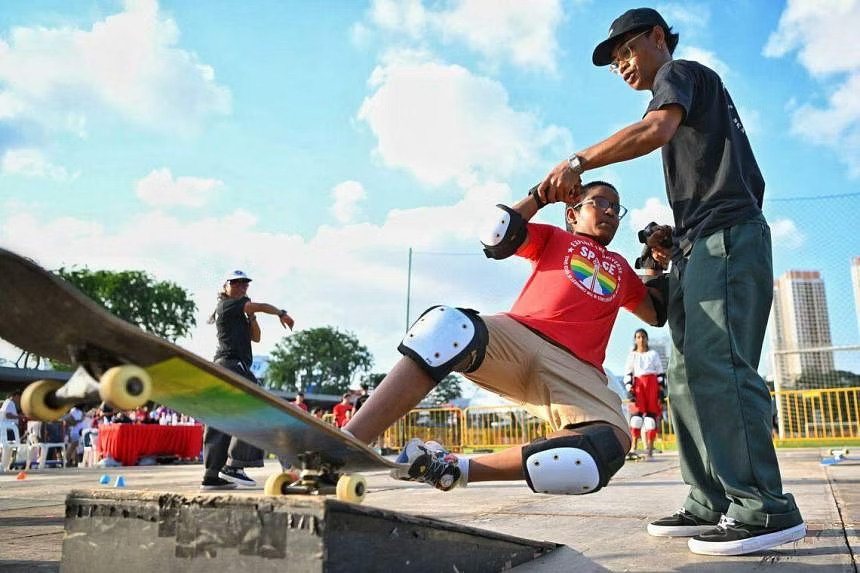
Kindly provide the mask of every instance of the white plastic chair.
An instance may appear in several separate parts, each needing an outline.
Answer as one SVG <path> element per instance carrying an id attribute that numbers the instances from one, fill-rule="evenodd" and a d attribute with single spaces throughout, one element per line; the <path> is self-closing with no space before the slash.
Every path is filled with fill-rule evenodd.
<path id="1" fill-rule="evenodd" d="M 62 464 L 65 468 L 66 462 L 66 446 L 65 442 L 43 442 L 39 440 L 42 430 L 42 422 L 29 421 L 28 424 L 28 433 L 27 440 L 29 447 L 29 451 L 27 455 L 26 468 L 28 469 L 36 457 L 38 460 L 38 468 L 43 469 L 46 467 L 47 457 L 51 449 L 59 449 L 61 453 Z"/>
<path id="2" fill-rule="evenodd" d="M 95 467 L 98 463 L 99 459 L 98 440 L 98 428 L 88 428 L 81 431 L 81 441 L 83 445 L 83 453 L 81 463 L 82 467 Z"/>
<path id="3" fill-rule="evenodd" d="M 21 443 L 19 430 L 17 424 L 12 422 L 4 421 L 0 423 L 0 471 L 5 472 L 9 471 L 13 462 L 24 461 L 28 461 L 29 457 L 29 448 L 26 442 Z"/>

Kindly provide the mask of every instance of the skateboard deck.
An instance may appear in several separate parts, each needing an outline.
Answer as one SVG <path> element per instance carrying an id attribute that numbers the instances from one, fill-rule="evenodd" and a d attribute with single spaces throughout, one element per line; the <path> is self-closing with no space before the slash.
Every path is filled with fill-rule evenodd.
<path id="1" fill-rule="evenodd" d="M 102 399 L 122 409 L 131 409 L 149 400 L 165 405 L 276 455 L 293 466 L 302 468 L 303 484 L 286 474 L 266 484 L 267 493 L 332 493 L 340 476 L 360 471 L 402 469 L 402 465 L 384 458 L 365 445 L 236 374 L 112 315 L 69 283 L 31 261 L 7 250 L 0 249 L 0 337 L 20 348 L 43 357 L 74 364 L 78 369 L 67 383 L 40 381 L 30 385 L 22 398 L 22 406 L 37 413 L 38 418 L 59 417 L 75 403 L 96 403 Z M 353 484 L 353 493 L 363 495 L 363 486 Z M 337 491 L 340 498 L 355 500 L 351 495 Z M 145 396 L 148 381 L 150 395 Z"/>

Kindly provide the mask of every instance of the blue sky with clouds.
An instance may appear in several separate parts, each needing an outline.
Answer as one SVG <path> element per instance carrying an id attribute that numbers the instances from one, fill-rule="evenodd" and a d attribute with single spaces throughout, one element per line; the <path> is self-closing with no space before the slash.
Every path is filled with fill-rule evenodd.
<path id="1" fill-rule="evenodd" d="M 641 117 L 650 95 L 631 91 L 618 77 L 591 65 L 590 54 L 616 16 L 640 2 L 581 0 L 319 1 L 189 2 L 145 0 L 6 0 L 0 13 L 0 245 L 31 257 L 50 268 L 75 265 L 111 269 L 142 269 L 190 289 L 200 308 L 199 327 L 182 344 L 207 357 L 214 351 L 214 331 L 204 323 L 226 269 L 243 268 L 256 279 L 248 294 L 288 309 L 300 328 L 329 325 L 353 332 L 376 355 L 376 371 L 386 371 L 397 358 L 396 347 L 405 327 L 408 251 L 413 248 L 410 317 L 432 304 L 445 303 L 491 312 L 509 309 L 529 271 L 522 261 L 489 262 L 481 254 L 476 238 L 489 206 L 518 199 L 559 160 Z M 767 182 L 765 209 L 774 231 L 776 275 L 788 269 L 820 269 L 826 280 L 836 343 L 857 343 L 849 268 L 851 256 L 860 255 L 856 226 L 860 197 L 860 50 L 855 49 L 854 23 L 860 20 L 860 0 L 767 2 L 731 0 L 653 4 L 681 36 L 675 57 L 698 60 L 718 70 L 735 99 Z M 589 174 L 616 183 L 630 212 L 612 246 L 632 260 L 639 252 L 634 232 L 651 220 L 669 222 L 659 152 Z M 607 355 L 607 367 L 620 372 L 637 322 L 622 315 Z M 273 320 L 263 322 L 262 355 L 283 335 Z M 540 221 L 561 223 L 560 205 L 542 211 Z"/>

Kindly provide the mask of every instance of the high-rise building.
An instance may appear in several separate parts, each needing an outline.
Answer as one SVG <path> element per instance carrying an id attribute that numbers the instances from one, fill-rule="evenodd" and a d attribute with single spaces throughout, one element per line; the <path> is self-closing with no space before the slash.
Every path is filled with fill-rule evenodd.
<path id="1" fill-rule="evenodd" d="M 806 349 L 830 347 L 832 343 L 824 282 L 818 271 L 802 271 L 792 270 L 785 273 L 774 281 L 774 297 L 771 314 L 771 341 L 774 352 L 781 350 L 798 351 L 785 354 L 775 354 L 775 375 L 780 377 L 783 388 L 792 386 L 802 374 L 812 374 L 829 372 L 834 369 L 833 351 L 802 352 Z"/>
<path id="2" fill-rule="evenodd" d="M 851 271 L 852 283 L 854 296 L 856 317 L 857 317 L 858 335 L 860 335 L 860 256 L 855 256 L 852 260 Z"/>
<path id="3" fill-rule="evenodd" d="M 649 348 L 654 350 L 659 354 L 664 371 L 668 370 L 668 364 L 671 352 L 671 340 L 667 337 L 659 337 L 649 341 Z"/>

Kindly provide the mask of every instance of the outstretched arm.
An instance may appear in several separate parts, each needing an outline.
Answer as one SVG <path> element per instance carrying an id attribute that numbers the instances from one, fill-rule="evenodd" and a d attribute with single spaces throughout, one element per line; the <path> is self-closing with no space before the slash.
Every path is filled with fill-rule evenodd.
<path id="1" fill-rule="evenodd" d="M 244 305 L 244 312 L 249 315 L 260 313 L 270 314 L 278 316 L 280 323 L 286 328 L 293 329 L 294 321 L 287 312 L 287 311 L 267 303 L 260 303 L 249 301 Z"/>
<path id="2" fill-rule="evenodd" d="M 643 156 L 668 143 L 674 135 L 684 116 L 683 108 L 675 103 L 647 113 L 643 119 L 622 129 L 600 142 L 574 154 L 579 160 L 578 172 L 574 170 L 569 159 L 565 159 L 555 166 L 539 186 L 538 193 L 542 201 L 550 202 L 564 200 L 573 196 L 581 184 L 581 173 L 585 171 Z"/>

